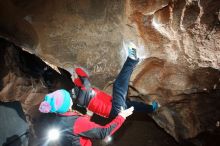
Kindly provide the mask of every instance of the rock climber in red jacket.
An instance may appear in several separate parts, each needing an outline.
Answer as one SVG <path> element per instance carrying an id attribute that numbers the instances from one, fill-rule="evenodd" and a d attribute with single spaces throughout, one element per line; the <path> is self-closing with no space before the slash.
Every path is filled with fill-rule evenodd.
<path id="1" fill-rule="evenodd" d="M 79 78 L 77 78 L 74 82 L 76 85 L 75 91 L 77 99 L 77 103 L 82 106 L 86 107 L 91 111 L 102 116 L 107 117 L 115 117 L 108 125 L 102 126 L 90 121 L 90 116 L 80 114 L 76 112 L 70 112 L 73 102 L 69 92 L 63 89 L 58 90 L 52 93 L 46 95 L 44 101 L 40 105 L 39 110 L 43 113 L 55 113 L 55 118 L 53 118 L 53 122 L 49 122 L 51 126 L 55 125 L 61 129 L 62 129 L 62 136 L 69 140 L 62 141 L 67 146 L 67 144 L 77 146 L 91 146 L 91 139 L 103 139 L 112 134 L 120 128 L 126 117 L 132 114 L 134 109 L 133 104 L 138 110 L 138 108 L 152 112 L 157 109 L 157 105 L 156 101 L 153 105 L 149 105 L 142 103 L 131 103 L 126 102 L 126 98 L 130 77 L 134 68 L 140 59 L 137 58 L 135 47 L 128 47 L 129 55 L 122 69 L 114 83 L 113 90 L 113 95 L 111 96 L 104 92 L 95 88 L 92 88 L 89 81 L 88 75 L 80 68 L 76 69 L 76 72 Z"/>
<path id="2" fill-rule="evenodd" d="M 76 99 L 77 104 L 88 109 L 90 111 L 104 117 L 113 117 L 117 116 L 121 109 L 125 109 L 130 107 L 133 106 L 135 111 L 147 112 L 151 112 L 155 111 L 158 107 L 158 103 L 154 100 L 151 105 L 145 103 L 127 100 L 126 99 L 130 77 L 134 68 L 139 61 L 136 51 L 136 47 L 135 45 L 131 43 L 128 47 L 128 52 L 129 56 L 127 58 L 126 62 L 125 62 L 121 71 L 117 77 L 113 85 L 113 92 L 112 96 L 103 91 L 100 90 L 96 88 L 91 87 L 91 85 L 87 73 L 80 68 L 76 68 L 75 71 L 78 77 L 74 79 L 74 84 L 76 85 L 74 88 L 74 95 Z"/>

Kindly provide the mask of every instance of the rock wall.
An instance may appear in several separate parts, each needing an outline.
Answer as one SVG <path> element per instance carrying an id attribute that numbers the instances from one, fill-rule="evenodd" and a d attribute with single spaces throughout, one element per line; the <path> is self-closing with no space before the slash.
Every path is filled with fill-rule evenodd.
<path id="1" fill-rule="evenodd" d="M 135 73 L 133 77 L 133 85 L 144 98 L 148 95 L 153 95 L 162 105 L 159 111 L 153 117 L 157 123 L 178 140 L 191 138 L 196 136 L 199 132 L 216 129 L 216 122 L 220 120 L 219 113 L 219 104 L 217 100 L 219 96 L 219 61 L 220 41 L 219 36 L 220 19 L 219 21 L 220 2 L 215 0 L 201 1 L 196 0 L 192 1 L 188 0 L 184 1 L 161 1 L 153 0 L 149 1 L 137 0 L 132 0 L 128 2 L 130 9 L 127 9 L 127 20 L 130 27 L 135 28 L 136 40 L 142 43 L 149 58 L 144 60 Z"/>
<path id="2" fill-rule="evenodd" d="M 73 66 L 81 66 L 87 69 L 90 72 L 92 80 L 94 77 L 98 86 L 104 86 L 105 80 L 111 79 L 115 76 L 121 65 L 122 60 L 120 51 L 122 39 L 122 27 L 124 7 L 124 1 L 110 0 L 64 0 L 62 1 L 58 0 L 52 1 L 36 0 L 32 1 L 24 0 L 11 0 L 6 3 L 2 2 L 2 7 L 9 7 L 9 9 L 2 9 L 4 20 L 1 21 L 3 31 L 6 27 L 7 32 L 11 32 L 15 31 L 14 28 L 17 28 L 18 35 L 7 37 L 12 40 L 17 40 L 19 47 L 22 43 L 27 45 L 23 45 L 26 50 L 37 55 L 47 62 L 63 68 L 72 72 Z M 31 26 L 32 30 L 28 30 L 26 25 L 20 25 L 20 23 L 27 23 Z M 8 36 L 8 33 L 3 33 L 2 36 Z M 8 26 L 8 21 L 12 26 Z M 27 33 L 22 33 L 24 29 Z M 33 32 L 36 36 L 33 38 Z"/>
<path id="3" fill-rule="evenodd" d="M 128 15 L 131 21 L 130 25 L 136 28 L 140 39 L 144 39 L 144 45 L 150 55 L 158 58 L 167 60 L 169 62 L 176 64 L 182 64 L 187 66 L 191 68 L 206 67 L 212 67 L 218 69 L 219 67 L 219 37 L 219 6 L 219 1 L 212 0 L 202 1 L 192 0 L 180 1 L 182 0 L 174 1 L 161 1 L 153 0 L 149 1 L 137 0 L 131 0 L 129 4 L 130 4 L 131 10 L 129 10 Z"/>
<path id="4" fill-rule="evenodd" d="M 24 0 L 11 0 L 6 2 L 0 1 L 0 16 L 5 19 L 0 19 L 0 36 L 15 43 L 23 49 L 38 56 L 47 63 L 59 67 L 63 68 L 71 72 L 73 67 L 80 66 L 86 69 L 89 73 L 93 84 L 98 87 L 103 88 L 107 82 L 112 81 L 118 72 L 125 58 L 125 52 L 122 47 L 124 42 L 131 40 L 139 46 L 138 53 L 141 58 L 141 64 L 136 68 L 132 77 L 130 96 L 138 96 L 143 99 L 151 101 L 156 98 L 162 106 L 152 117 L 156 122 L 177 140 L 188 139 L 192 138 L 205 131 L 211 131 L 216 129 L 216 122 L 220 120 L 220 104 L 218 101 L 220 85 L 220 74 L 219 69 L 220 55 L 220 33 L 219 29 L 220 25 L 220 1 L 216 0 L 129 0 L 123 1 L 111 0 L 65 0 L 61 1 L 57 0 L 36 0 L 32 1 Z M 29 102 L 25 99 L 30 99 L 26 91 L 30 91 L 34 93 L 43 93 L 38 95 L 33 94 L 40 97 L 47 93 L 39 81 L 36 84 L 36 88 L 33 88 L 32 80 L 26 77 L 16 69 L 12 73 L 4 63 L 6 69 L 3 73 L 2 78 L 3 86 L 1 90 L 1 101 L 20 100 L 26 105 L 39 102 L 32 98 Z M 25 81 L 18 84 L 25 85 L 21 90 L 17 88 L 17 82 L 6 82 L 9 77 L 17 81 L 21 76 L 25 78 Z M 15 73 L 20 76 L 18 79 L 13 77 Z"/>

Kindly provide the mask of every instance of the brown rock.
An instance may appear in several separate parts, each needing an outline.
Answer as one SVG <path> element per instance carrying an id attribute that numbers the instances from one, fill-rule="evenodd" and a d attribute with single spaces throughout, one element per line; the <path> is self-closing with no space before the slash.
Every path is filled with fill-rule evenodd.
<path id="1" fill-rule="evenodd" d="M 125 52 L 122 48 L 122 42 L 130 39 L 136 43 L 139 47 L 138 54 L 144 56 L 143 61 L 136 69 L 132 77 L 132 85 L 138 92 L 134 91 L 130 92 L 131 96 L 134 94 L 146 99 L 150 95 L 154 95 L 154 99 L 158 100 L 162 106 L 157 113 L 152 115 L 156 122 L 177 140 L 193 138 L 201 132 L 216 128 L 215 123 L 220 120 L 219 113 L 219 103 L 217 97 L 219 97 L 219 83 L 220 51 L 219 12 L 220 0 L 189 0 L 185 1 L 181 0 L 164 1 L 152 0 L 140 0 L 114 1 L 104 0 L 100 1 L 86 0 L 75 1 L 63 0 L 46 1 L 44 0 L 10 0 L 6 2 L 0 1 L 0 36 L 15 43 L 23 49 L 38 56 L 46 62 L 58 68 L 59 67 L 72 72 L 74 67 L 80 66 L 86 68 L 90 75 L 92 83 L 96 86 L 102 88 L 110 81 L 113 81 L 125 59 Z M 33 72 L 27 74 L 25 70 L 21 70 L 22 63 L 17 60 L 18 52 L 14 51 L 14 47 L 2 47 L 5 52 L 2 54 L 1 63 L 1 80 L 0 97 L 1 101 L 6 101 L 17 100 L 21 101 L 26 112 L 34 113 L 40 100 L 47 91 L 39 78 L 29 77 Z M 56 80 L 54 84 L 56 89 L 63 86 L 62 80 Z"/>

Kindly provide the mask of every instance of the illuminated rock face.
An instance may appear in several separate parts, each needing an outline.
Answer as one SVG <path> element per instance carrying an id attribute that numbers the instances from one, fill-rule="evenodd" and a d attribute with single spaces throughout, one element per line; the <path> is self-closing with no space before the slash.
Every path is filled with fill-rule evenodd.
<path id="1" fill-rule="evenodd" d="M 125 51 L 122 49 L 123 41 L 131 40 L 135 42 L 139 47 L 138 53 L 141 57 L 143 61 L 136 69 L 132 77 L 132 84 L 139 92 L 138 96 L 148 99 L 148 95 L 158 95 L 152 98 L 158 100 L 162 106 L 156 114 L 152 115 L 157 124 L 163 128 L 177 140 L 186 139 L 195 137 L 198 133 L 215 128 L 215 124 L 220 118 L 220 104 L 217 99 L 219 97 L 220 81 L 219 65 L 220 59 L 220 16 L 219 12 L 220 0 L 128 0 L 124 1 L 112 0 L 77 0 L 73 1 L 67 0 L 56 0 L 52 1 L 38 0 L 9 0 L 6 2 L 0 2 L 0 16 L 5 19 L 0 19 L 0 35 L 4 38 L 10 40 L 29 52 L 33 53 L 52 65 L 60 67 L 72 72 L 72 67 L 79 66 L 86 68 L 90 74 L 92 83 L 98 87 L 103 88 L 107 82 L 113 80 L 116 76 L 125 58 Z M 25 85 L 26 90 L 13 87 L 13 94 L 11 91 L 13 86 L 18 84 L 14 81 L 9 84 L 2 84 L 8 87 L 1 91 L 1 101 L 15 100 L 22 100 L 23 106 L 28 105 L 30 109 L 33 102 L 35 106 L 40 102 L 34 98 L 27 102 L 23 102 L 29 95 L 23 94 L 23 92 L 33 90 L 33 85 L 31 80 L 25 77 L 25 82 L 18 80 L 20 84 Z M 34 89 L 40 90 L 39 98 L 49 91 L 41 91 L 42 85 L 39 81 Z M 5 75 L 4 82 L 11 73 L 10 69 Z M 131 90 L 130 95 L 136 95 L 137 93 Z M 21 72 L 16 74 L 22 76 Z M 31 109 L 36 110 L 36 106 Z M 34 97 L 39 95 L 34 94 Z"/>
<path id="2" fill-rule="evenodd" d="M 130 25 L 135 26 L 140 37 L 144 42 L 145 49 L 147 49 L 151 56 L 166 60 L 175 64 L 182 64 L 192 68 L 203 67 L 212 67 L 218 69 L 219 67 L 219 45 L 220 41 L 219 36 L 219 1 L 212 0 L 202 1 L 192 1 L 188 0 L 184 1 L 160 1 L 154 0 L 148 1 L 138 0 L 129 2 L 132 8 L 128 13 L 132 21 Z"/>
<path id="3" fill-rule="evenodd" d="M 155 97 L 163 106 L 153 117 L 157 123 L 178 140 L 195 137 L 200 132 L 210 129 L 216 129 L 215 125 L 219 118 L 220 111 L 218 108 L 220 104 L 217 100 L 219 96 L 219 80 L 220 74 L 219 70 L 220 38 L 220 26 L 219 11 L 220 2 L 215 0 L 201 1 L 180 1 L 161 1 L 153 0 L 149 1 L 137 0 L 129 1 L 130 9 L 127 9 L 127 15 L 131 17 L 128 21 L 130 27 L 136 28 L 135 34 L 140 37 L 135 39 L 142 43 L 149 57 L 154 57 L 145 60 L 135 73 L 133 77 L 133 84 L 139 91 L 142 95 L 153 94 L 157 94 L 159 98 Z"/>
<path id="4" fill-rule="evenodd" d="M 133 77 L 133 86 L 137 89 L 139 93 L 133 91 L 131 94 L 136 95 L 141 95 L 142 98 L 150 100 L 157 99 L 162 106 L 156 113 L 152 115 L 156 123 L 165 129 L 169 133 L 178 140 L 186 139 L 194 137 L 199 133 L 208 130 L 212 129 L 212 130 L 216 129 L 215 125 L 219 118 L 220 111 L 219 110 L 220 103 L 218 101 L 219 94 L 219 90 L 220 82 L 219 84 L 220 73 L 218 70 L 211 68 L 200 68 L 192 70 L 186 67 L 182 67 L 181 65 L 171 64 L 163 60 L 156 58 L 149 58 L 141 64 L 139 69 L 135 73 Z M 149 98 L 148 95 L 152 95 L 153 98 Z"/>
<path id="5" fill-rule="evenodd" d="M 21 46 L 30 52 L 36 54 L 49 63 L 63 68 L 71 72 L 73 71 L 73 65 L 77 66 L 81 66 L 87 69 L 90 73 L 92 78 L 96 78 L 98 86 L 103 86 L 107 79 L 108 80 L 113 79 L 120 67 L 122 62 L 121 55 L 124 54 L 120 51 L 122 44 L 122 34 L 124 3 L 121 1 L 115 0 L 111 1 L 107 0 L 100 1 L 92 0 L 56 0 L 52 2 L 50 1 L 38 0 L 30 1 L 26 0 L 22 1 L 18 0 L 11 0 L 6 3 L 2 2 L 0 4 L 4 9 L 1 10 L 3 19 L 0 21 L 2 30 L 1 35 L 8 38 L 20 46 Z M 11 33 L 15 31 L 17 33 Z"/>

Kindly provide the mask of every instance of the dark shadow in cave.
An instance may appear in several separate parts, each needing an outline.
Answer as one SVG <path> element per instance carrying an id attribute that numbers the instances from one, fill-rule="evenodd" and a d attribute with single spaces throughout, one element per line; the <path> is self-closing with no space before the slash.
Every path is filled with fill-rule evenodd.
<path id="1" fill-rule="evenodd" d="M 0 133 L 1 131 L 0 138 L 0 146 L 1 144 L 4 146 L 22 146 L 20 145 L 26 146 L 28 142 L 28 124 L 27 124 L 25 116 L 21 106 L 20 102 L 17 101 L 13 102 L 4 102 L 6 103 L 0 102 L 0 122 L 1 120 L 0 129 Z"/>
<path id="2" fill-rule="evenodd" d="M 218 89 L 210 89 L 206 91 L 208 92 L 198 93 L 200 94 L 195 94 L 193 95 L 201 100 L 198 100 L 198 105 L 204 108 L 200 108 L 196 109 L 199 111 L 197 113 L 200 120 L 201 124 L 203 127 L 204 131 L 200 133 L 194 138 L 190 139 L 195 145 L 202 146 L 210 146 L 208 145 L 215 146 L 219 146 L 220 144 L 220 128 L 218 124 L 216 123 L 220 121 L 220 102 L 215 102 L 219 100 L 220 94 L 220 90 Z M 210 69 L 211 71 L 214 69 Z M 211 80 L 210 77 L 209 80 Z M 206 70 L 208 69 L 203 69 Z"/>
<path id="3" fill-rule="evenodd" d="M 8 138 L 7 139 L 5 143 L 4 142 L 2 146 L 13 146 L 14 145 L 18 146 L 22 146 L 22 143 L 20 137 L 18 135 L 14 135 Z"/>
<path id="4" fill-rule="evenodd" d="M 41 81 L 44 86 L 51 92 L 56 90 L 62 88 L 69 90 L 71 90 L 74 86 L 71 79 L 71 74 L 67 71 L 63 69 L 58 67 L 60 73 L 59 73 L 49 66 L 37 56 L 28 52 L 24 51 L 20 48 L 9 42 L 1 38 L 0 39 L 0 59 L 1 63 L 0 64 L 0 68 L 2 69 L 0 73 L 0 91 L 3 87 L 3 83 L 2 80 L 4 76 L 5 76 L 10 72 L 14 72 L 14 66 L 10 67 L 11 63 L 7 64 L 6 59 L 11 59 L 17 66 L 22 74 L 28 77 Z M 5 55 L 10 52 L 7 52 L 9 47 L 10 47 L 15 50 L 13 56 L 8 56 L 12 58 L 5 58 Z"/>
<path id="5" fill-rule="evenodd" d="M 127 119 L 120 129 L 113 136 L 113 140 L 111 143 L 107 144 L 102 141 L 98 140 L 94 140 L 94 146 L 101 146 L 105 145 L 112 146 L 119 145 L 134 146 L 139 145 L 143 146 L 147 145 L 154 146 L 162 146 L 160 145 L 167 146 L 195 146 L 193 145 L 188 143 L 188 144 L 183 143 L 181 144 L 177 143 L 174 139 L 174 138 L 169 135 L 153 121 L 153 119 L 145 113 L 141 112 L 136 112 L 131 116 L 127 118 Z M 105 119 L 99 116 L 95 115 L 92 120 L 102 125 L 103 125 L 107 123 L 112 119 Z"/>
<path id="6" fill-rule="evenodd" d="M 28 132 L 26 132 L 20 135 L 14 135 L 10 137 L 7 138 L 5 144 L 4 142 L 2 146 L 27 146 L 28 144 Z"/>
<path id="7" fill-rule="evenodd" d="M 0 75 L 0 90 L 2 90 L 3 86 L 2 78 L 6 75 L 7 75 L 8 71 L 4 66 L 5 66 L 5 61 L 4 57 L 5 53 L 5 48 L 10 45 L 10 43 L 6 41 L 5 40 L 0 38 L 0 70 L 1 68 Z"/>
<path id="8" fill-rule="evenodd" d="M 63 69 L 58 67 L 59 70 L 61 74 L 60 74 L 53 69 L 40 59 L 40 58 L 33 54 L 31 54 L 25 51 L 20 50 L 19 52 L 20 68 L 24 73 L 29 75 L 34 78 L 39 79 L 43 82 L 43 84 L 50 90 L 48 91 L 53 91 L 62 88 L 69 90 L 70 90 L 73 88 L 73 84 L 71 78 L 71 74 Z"/>
<path id="9" fill-rule="evenodd" d="M 16 101 L 12 102 L 0 102 L 0 106 L 3 107 L 4 105 L 5 108 L 9 108 L 14 110 L 20 118 L 24 120 L 26 123 L 26 119 L 21 106 L 20 102 Z"/>

